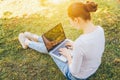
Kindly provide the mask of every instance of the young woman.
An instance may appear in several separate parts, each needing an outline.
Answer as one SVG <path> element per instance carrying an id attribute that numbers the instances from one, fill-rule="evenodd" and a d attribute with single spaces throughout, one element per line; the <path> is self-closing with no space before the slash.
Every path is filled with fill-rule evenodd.
<path id="1" fill-rule="evenodd" d="M 90 12 L 95 12 L 97 9 L 97 4 L 93 2 L 82 3 L 80 2 L 76 2 L 71 4 L 68 9 L 68 14 L 70 22 L 75 28 L 83 30 L 83 34 L 78 37 L 73 43 L 67 43 L 66 46 L 68 46 L 72 47 L 72 55 L 68 54 L 70 53 L 69 49 L 65 48 L 61 48 L 59 51 L 61 52 L 59 53 L 63 55 L 67 58 L 68 62 L 65 63 L 57 59 L 52 56 L 53 59 L 59 68 L 68 80 L 81 80 L 86 79 L 96 72 L 101 63 L 101 58 L 104 51 L 105 41 L 104 32 L 103 28 L 99 26 L 95 26 L 92 22 L 91 19 Z M 22 45 L 23 48 L 26 49 L 28 47 L 36 50 L 42 53 L 47 53 L 47 51 L 45 47 L 44 43 L 41 37 L 31 33 L 27 32 L 23 33 L 22 32 L 19 36 L 19 40 Z"/>

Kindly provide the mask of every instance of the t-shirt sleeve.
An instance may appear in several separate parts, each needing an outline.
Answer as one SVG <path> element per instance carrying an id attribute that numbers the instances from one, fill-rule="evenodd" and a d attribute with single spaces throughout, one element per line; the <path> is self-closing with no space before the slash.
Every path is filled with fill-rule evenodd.
<path id="1" fill-rule="evenodd" d="M 75 45 L 72 52 L 73 55 L 72 62 L 69 66 L 69 67 L 71 74 L 75 75 L 79 73 L 81 66 L 83 58 L 83 55 L 82 48 L 79 44 L 75 44 Z"/>

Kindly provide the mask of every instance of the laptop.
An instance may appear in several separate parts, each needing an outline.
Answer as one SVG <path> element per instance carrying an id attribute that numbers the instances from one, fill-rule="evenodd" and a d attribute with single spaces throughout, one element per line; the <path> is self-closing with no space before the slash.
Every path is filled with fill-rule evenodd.
<path id="1" fill-rule="evenodd" d="M 55 57 L 60 60 L 64 62 L 67 62 L 67 60 L 64 56 L 59 53 L 59 49 L 62 48 L 66 48 L 65 44 L 67 43 L 65 42 L 72 41 L 70 39 L 66 39 L 66 37 L 61 23 L 60 23 L 54 27 L 42 35 L 42 37 L 48 52 L 50 55 Z"/>

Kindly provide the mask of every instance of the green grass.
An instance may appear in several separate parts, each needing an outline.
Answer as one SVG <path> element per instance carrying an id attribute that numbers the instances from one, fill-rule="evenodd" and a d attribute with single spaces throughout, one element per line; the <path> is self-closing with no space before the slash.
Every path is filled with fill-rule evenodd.
<path id="1" fill-rule="evenodd" d="M 18 41 L 18 36 L 20 32 L 29 31 L 39 35 L 43 34 L 45 32 L 53 27 L 58 23 L 61 22 L 63 25 L 67 38 L 74 40 L 81 34 L 81 32 L 74 29 L 69 23 L 66 12 L 66 9 L 68 5 L 64 4 L 62 4 L 57 6 L 55 5 L 51 5 L 51 11 L 47 12 L 54 14 L 50 17 L 45 17 L 49 15 L 47 13 L 46 16 L 39 15 L 42 13 L 37 13 L 30 16 L 26 18 L 24 17 L 19 18 L 17 17 L 12 18 L 8 19 L 6 18 L 0 19 L 0 80 L 65 80 L 65 78 L 58 68 L 49 55 L 45 55 L 31 49 L 27 49 L 25 50 L 23 49 Z M 116 0 L 94 0 L 94 1 L 98 2 L 99 8 L 97 12 L 92 14 L 93 23 L 101 25 L 104 28 L 105 32 L 106 42 L 105 51 L 102 58 L 102 63 L 101 65 L 95 74 L 88 79 L 91 80 L 120 80 L 120 8 L 119 3 L 116 3 Z"/>

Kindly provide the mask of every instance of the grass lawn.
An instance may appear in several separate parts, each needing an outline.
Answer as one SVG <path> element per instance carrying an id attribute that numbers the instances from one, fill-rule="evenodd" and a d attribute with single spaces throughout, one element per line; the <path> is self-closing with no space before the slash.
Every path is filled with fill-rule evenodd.
<path id="1" fill-rule="evenodd" d="M 6 18 L 6 17 L 0 19 L 0 80 L 65 80 L 65 78 L 58 68 L 49 55 L 45 55 L 36 51 L 29 49 L 23 50 L 18 40 L 18 36 L 20 32 L 28 31 L 40 35 L 47 31 L 53 27 L 57 24 L 61 22 L 65 31 L 66 37 L 75 40 L 82 32 L 75 29 L 70 25 L 67 16 L 67 9 L 66 11 L 68 4 L 66 3 L 63 4 L 55 5 L 47 5 L 52 9 L 45 11 L 36 13 L 36 14 L 31 15 L 28 17 L 24 15 L 23 17 Z M 88 79 L 91 80 L 120 80 L 120 4 L 116 1 L 118 0 L 92 0 L 97 2 L 99 6 L 98 11 L 92 14 L 92 19 L 95 25 L 100 25 L 104 28 L 105 32 L 106 42 L 105 51 L 102 58 L 102 63 L 101 65 L 95 74 Z M 44 14 L 46 15 L 40 15 L 42 14 L 40 13 Z"/>

